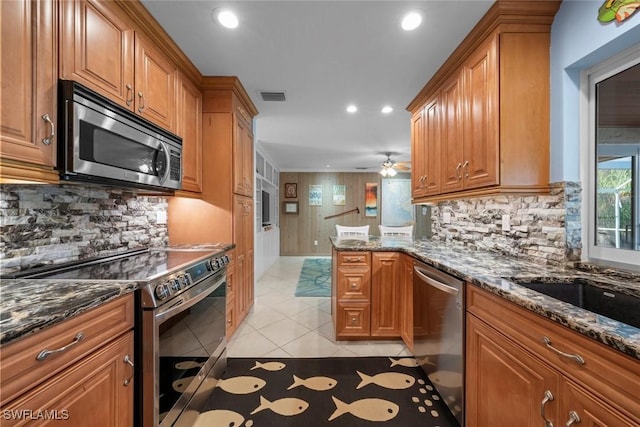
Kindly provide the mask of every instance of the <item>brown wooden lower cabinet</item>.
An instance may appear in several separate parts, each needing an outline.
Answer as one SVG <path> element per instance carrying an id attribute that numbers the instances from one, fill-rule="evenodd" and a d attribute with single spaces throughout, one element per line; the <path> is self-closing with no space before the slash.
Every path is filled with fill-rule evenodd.
<path id="1" fill-rule="evenodd" d="M 547 419 L 549 426 L 638 427 L 640 422 L 640 363 L 636 360 L 585 337 L 475 286 L 467 284 L 466 421 L 466 427 L 525 426 L 544 426 Z M 548 346 L 570 355 L 579 355 L 585 363 L 578 363 L 574 358 L 561 355 Z M 545 336 L 550 344 L 545 343 Z"/>
<path id="2" fill-rule="evenodd" d="M 403 300 L 403 261 L 402 254 L 394 252 L 334 251 L 333 267 L 334 266 L 332 307 L 336 333 L 336 339 L 397 338 L 401 336 L 402 320 L 401 316 Z"/>
<path id="3" fill-rule="evenodd" d="M 36 420 L 40 422 L 48 420 L 56 425 L 75 426 L 134 426 L 134 370 L 133 295 L 129 294 L 16 342 L 2 347 L 0 366 L 2 370 L 2 414 L 1 425 L 6 426 L 19 425 Z M 51 352 L 46 356 L 43 349 Z M 54 351 L 66 347 L 66 350 Z"/>

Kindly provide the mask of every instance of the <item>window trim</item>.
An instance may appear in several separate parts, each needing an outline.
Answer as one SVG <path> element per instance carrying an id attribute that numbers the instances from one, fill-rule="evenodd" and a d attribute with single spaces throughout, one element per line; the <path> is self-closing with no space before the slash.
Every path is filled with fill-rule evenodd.
<path id="1" fill-rule="evenodd" d="M 595 120 L 596 109 L 595 100 L 595 85 L 599 82 L 628 68 L 640 63 L 640 45 L 634 47 L 582 71 L 580 79 L 580 172 L 581 180 L 583 184 L 582 247 L 582 260 L 640 270 L 640 251 L 602 247 L 595 245 L 595 187 L 594 172 L 596 167 L 595 150 L 596 137 Z"/>

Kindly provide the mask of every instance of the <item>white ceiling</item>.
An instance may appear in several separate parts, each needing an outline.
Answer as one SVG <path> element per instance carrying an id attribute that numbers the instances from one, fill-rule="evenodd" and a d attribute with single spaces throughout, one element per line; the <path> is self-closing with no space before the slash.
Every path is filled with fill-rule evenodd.
<path id="1" fill-rule="evenodd" d="M 392 156 L 395 161 L 410 161 L 410 114 L 404 109 L 494 2 L 485 0 L 369 1 L 308 1 L 209 1 L 141 0 L 145 6 L 200 71 L 205 76 L 238 76 L 259 111 L 254 132 L 260 148 L 282 171 L 358 171 L 365 167 L 376 172 L 384 158 L 379 152 L 391 151 L 399 154 Z M 212 19 L 212 10 L 223 7 L 234 10 L 241 24 L 234 30 L 223 28 Z M 418 10 L 423 16 L 422 26 L 408 33 L 400 28 L 400 21 L 405 12 Z M 286 91 L 287 102 L 264 102 L 257 91 Z M 349 103 L 357 104 L 359 111 L 351 115 L 344 110 Z M 395 108 L 391 114 L 383 115 L 380 110 L 384 104 Z"/>

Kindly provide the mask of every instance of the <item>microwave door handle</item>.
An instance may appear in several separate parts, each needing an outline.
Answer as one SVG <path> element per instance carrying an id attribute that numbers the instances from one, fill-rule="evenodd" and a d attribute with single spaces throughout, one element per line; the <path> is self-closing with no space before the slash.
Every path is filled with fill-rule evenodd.
<path id="1" fill-rule="evenodd" d="M 159 144 L 161 148 L 161 150 L 164 154 L 165 158 L 165 169 L 164 173 L 162 177 L 159 177 L 160 183 L 161 184 L 163 184 L 167 179 L 169 175 L 170 171 L 170 153 L 167 145 L 163 141 L 159 141 Z"/>

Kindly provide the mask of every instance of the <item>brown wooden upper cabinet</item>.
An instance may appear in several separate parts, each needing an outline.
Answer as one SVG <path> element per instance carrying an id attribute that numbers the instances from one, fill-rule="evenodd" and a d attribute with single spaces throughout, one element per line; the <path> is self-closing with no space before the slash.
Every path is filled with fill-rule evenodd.
<path id="1" fill-rule="evenodd" d="M 195 193 L 201 193 L 202 189 L 202 94 L 200 91 L 183 72 L 179 72 L 177 84 L 176 123 L 176 133 L 182 137 L 182 159 L 183 165 L 182 190 Z"/>
<path id="2" fill-rule="evenodd" d="M 407 108 L 412 114 L 412 195 L 414 203 L 502 193 L 521 194 L 544 193 L 549 191 L 549 67 L 550 27 L 559 5 L 560 1 L 528 2 L 503 2 L 498 0 L 411 103 Z"/>
<path id="3" fill-rule="evenodd" d="M 2 82 L 0 128 L 0 174 L 3 180 L 26 179 L 33 181 L 57 182 L 58 174 L 53 169 L 56 164 L 57 75 L 57 8 L 54 0 L 40 1 L 0 1 L 0 31 L 3 53 L 1 77 Z"/>
<path id="4" fill-rule="evenodd" d="M 251 121 L 251 117 L 242 106 L 236 104 L 233 116 L 235 133 L 233 141 L 234 148 L 233 152 L 234 183 L 234 193 L 253 197 L 253 138 Z"/>
<path id="5" fill-rule="evenodd" d="M 118 10 L 108 2 L 99 2 L 94 0 L 74 1 L 62 2 L 61 38 L 60 43 L 60 77 L 64 79 L 75 80 L 168 130 L 175 131 L 176 66 L 157 48 L 136 31 L 123 12 Z"/>

